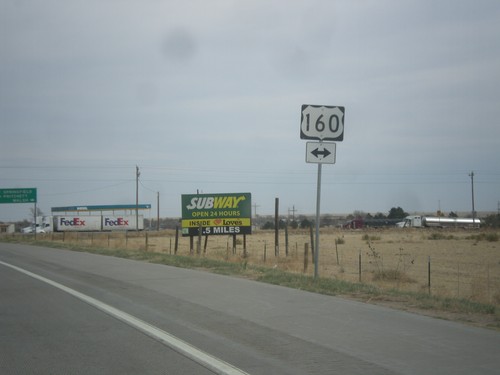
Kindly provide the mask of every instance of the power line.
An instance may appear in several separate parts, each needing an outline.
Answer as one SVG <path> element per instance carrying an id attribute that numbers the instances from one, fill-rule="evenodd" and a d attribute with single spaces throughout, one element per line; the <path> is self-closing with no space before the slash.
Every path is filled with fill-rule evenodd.
<path id="1" fill-rule="evenodd" d="M 128 184 L 132 181 L 126 181 L 128 182 L 123 182 L 115 184 L 105 186 L 97 188 L 82 190 L 78 191 L 64 192 L 51 193 L 39 194 L 42 196 L 52 196 L 67 195 L 71 195 L 76 194 L 85 193 L 103 190 L 110 188 L 127 184 Z"/>
<path id="2" fill-rule="evenodd" d="M 177 172 L 185 172 L 208 173 L 238 174 L 289 175 L 314 175 L 316 172 L 309 170 L 287 170 L 259 169 L 255 170 L 249 169 L 233 169 L 223 168 L 224 169 L 211 168 L 178 167 L 146 165 L 142 165 L 140 169 L 165 170 Z M 335 172 L 335 176 L 428 176 L 460 176 L 467 172 L 462 170 L 438 170 L 440 171 L 428 172 L 363 172 L 353 173 Z M 39 166 L 27 165 L 13 165 L 1 166 L 0 164 L 0 169 L 34 169 L 38 170 L 51 169 L 93 169 L 98 170 L 121 169 L 129 169 L 133 167 L 129 165 L 98 165 L 94 166 L 88 165 L 63 165 L 59 166 L 51 165 L 43 165 Z M 495 171 L 477 170 L 478 173 L 484 176 L 500 176 L 500 171 Z"/>

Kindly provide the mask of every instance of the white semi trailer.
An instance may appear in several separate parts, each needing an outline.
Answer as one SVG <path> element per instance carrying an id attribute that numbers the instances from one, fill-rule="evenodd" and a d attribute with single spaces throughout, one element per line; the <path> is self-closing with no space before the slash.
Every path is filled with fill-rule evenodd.
<path id="1" fill-rule="evenodd" d="M 111 231 L 144 230 L 144 219 L 143 215 L 138 215 L 138 225 L 136 225 L 136 215 L 56 215 L 52 216 L 37 217 L 37 230 L 39 226 L 44 230 L 41 232 L 72 232 L 95 231 Z"/>
<path id="2" fill-rule="evenodd" d="M 481 223 L 480 219 L 464 218 L 437 217 L 433 217 L 416 215 L 406 216 L 403 221 L 396 224 L 399 227 L 465 227 L 479 227 Z"/>
<path id="3" fill-rule="evenodd" d="M 136 215 L 91 215 L 87 216 L 83 215 L 66 215 L 62 216 L 54 216 L 54 225 L 55 231 L 113 231 L 142 230 L 144 229 L 144 219 L 143 215 L 138 215 L 138 221 L 136 226 Z"/>

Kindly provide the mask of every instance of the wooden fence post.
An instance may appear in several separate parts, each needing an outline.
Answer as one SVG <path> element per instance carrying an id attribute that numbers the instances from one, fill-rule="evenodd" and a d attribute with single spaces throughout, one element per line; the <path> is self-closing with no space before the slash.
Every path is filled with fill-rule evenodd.
<path id="1" fill-rule="evenodd" d="M 361 284 L 362 278 L 362 259 L 361 250 L 359 250 L 359 271 L 358 269 L 359 277 L 359 281 Z"/>
<path id="2" fill-rule="evenodd" d="M 311 223 L 310 230 L 310 237 L 311 249 L 312 261 L 314 264 L 315 260 L 315 254 L 314 250 L 315 248 L 314 241 L 313 226 Z"/>
<path id="3" fill-rule="evenodd" d="M 285 225 L 285 256 L 287 257 L 289 253 L 289 245 L 288 228 L 288 221 Z"/>
<path id="4" fill-rule="evenodd" d="M 175 235 L 175 240 L 174 253 L 176 256 L 178 249 L 178 244 L 179 234 L 179 230 L 178 226 L 176 226 Z"/>
<path id="5" fill-rule="evenodd" d="M 430 296 L 431 292 L 431 258 L 432 257 L 428 256 L 428 293 Z"/>
<path id="6" fill-rule="evenodd" d="M 305 273 L 307 272 L 308 264 L 308 243 L 304 243 L 304 260 L 303 273 Z"/>
<path id="7" fill-rule="evenodd" d="M 336 257 L 337 265 L 339 265 L 339 257 L 338 252 L 337 239 L 335 239 L 335 245 Z"/>
<path id="8" fill-rule="evenodd" d="M 203 253 L 206 254 L 208 239 L 208 234 L 206 234 L 205 237 L 204 246 Z"/>

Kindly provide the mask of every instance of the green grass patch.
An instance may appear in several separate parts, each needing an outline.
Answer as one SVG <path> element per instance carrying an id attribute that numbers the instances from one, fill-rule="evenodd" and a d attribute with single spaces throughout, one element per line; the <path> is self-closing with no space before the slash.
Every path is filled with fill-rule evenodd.
<path id="1" fill-rule="evenodd" d="M 365 234 L 362 236 L 362 240 L 365 241 L 374 241 L 381 240 L 381 237 L 377 235 L 371 235 Z"/>
<path id="2" fill-rule="evenodd" d="M 435 232 L 428 236 L 429 241 L 430 240 L 452 240 L 456 238 L 452 235 L 447 235 L 443 233 L 439 232 Z"/>
<path id="3" fill-rule="evenodd" d="M 466 239 L 478 241 L 498 242 L 499 241 L 499 237 L 498 233 L 494 232 L 482 232 L 482 233 L 471 235 L 466 237 Z"/>
<path id="4" fill-rule="evenodd" d="M 328 278 L 318 278 L 316 279 L 312 276 L 288 272 L 275 269 L 265 269 L 260 267 L 260 276 L 256 277 L 257 281 L 313 292 L 328 295 L 357 295 L 364 294 L 377 295 L 381 293 L 377 287 L 360 283 L 355 283 Z"/>

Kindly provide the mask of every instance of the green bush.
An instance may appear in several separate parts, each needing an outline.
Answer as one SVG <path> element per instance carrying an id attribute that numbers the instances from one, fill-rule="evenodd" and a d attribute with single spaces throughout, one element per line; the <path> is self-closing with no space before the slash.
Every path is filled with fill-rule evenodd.
<path id="1" fill-rule="evenodd" d="M 469 236 L 466 237 L 466 239 L 478 241 L 482 241 L 484 240 L 490 242 L 497 242 L 499 241 L 499 237 L 498 233 L 492 232 L 490 233 L 482 233 Z"/>
<path id="2" fill-rule="evenodd" d="M 446 235 L 440 232 L 435 232 L 428 236 L 429 241 L 430 240 L 451 240 L 456 238 L 452 235 Z"/>
<path id="3" fill-rule="evenodd" d="M 374 241 L 379 240 L 382 238 L 379 236 L 373 235 L 371 236 L 367 234 L 365 234 L 362 236 L 362 240 L 367 241 Z"/>
<path id="4" fill-rule="evenodd" d="M 497 242 L 499 241 L 499 237 L 498 233 L 488 233 L 487 235 L 486 233 L 485 239 L 489 242 Z"/>

